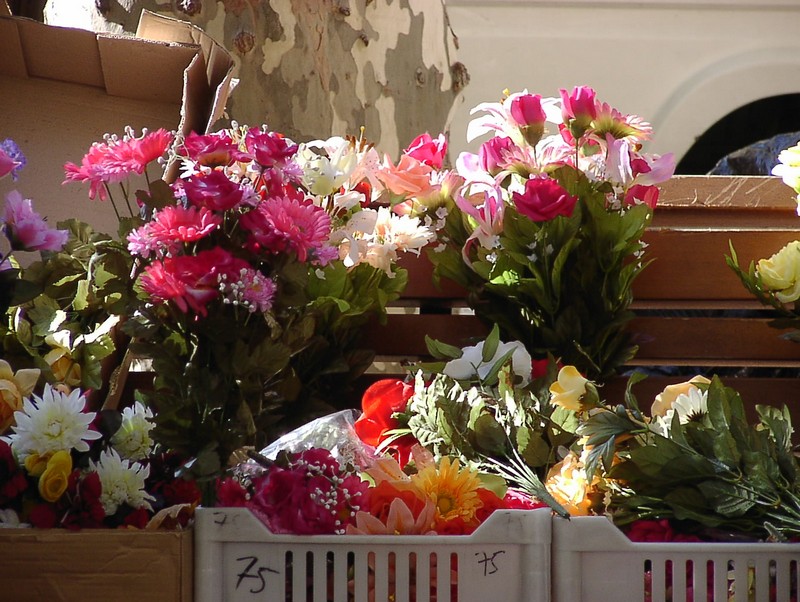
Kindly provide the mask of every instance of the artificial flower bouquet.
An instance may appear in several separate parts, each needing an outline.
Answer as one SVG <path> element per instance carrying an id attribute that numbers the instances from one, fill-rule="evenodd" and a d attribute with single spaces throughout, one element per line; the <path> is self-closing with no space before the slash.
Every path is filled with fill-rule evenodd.
<path id="1" fill-rule="evenodd" d="M 92 528 L 181 528 L 187 525 L 200 498 L 200 490 L 194 481 L 175 477 L 180 459 L 155 444 L 150 433 L 154 427 L 152 411 L 137 403 L 121 411 L 90 412 L 80 388 L 66 393 L 62 387 L 52 387 L 48 384 L 41 395 L 27 395 L 21 409 L 15 412 L 14 423 L 7 436 L 0 438 L 0 527 L 64 528 L 73 530 Z"/>
<path id="2" fill-rule="evenodd" d="M 726 257 L 726 261 L 740 279 L 747 290 L 751 293 L 765 306 L 774 310 L 779 317 L 771 321 L 770 325 L 779 329 L 791 329 L 782 336 L 800 343 L 800 240 L 789 243 L 770 257 L 751 263 L 746 270 L 741 267 L 733 245 L 730 246 L 731 255 Z M 780 152 L 778 157 L 779 163 L 773 169 L 772 173 L 781 177 L 798 195 L 798 210 L 800 214 L 800 144 Z"/>
<path id="3" fill-rule="evenodd" d="M 434 237 L 429 227 L 418 218 L 393 214 L 382 201 L 388 197 L 405 200 L 413 194 L 403 180 L 402 158 L 397 167 L 363 139 L 337 137 L 299 144 L 265 127 L 234 127 L 210 134 L 179 137 L 163 131 L 116 137 L 94 144 L 79 165 L 66 164 L 67 180 L 89 183 L 91 197 L 113 201 L 118 183 L 125 201 L 117 211 L 131 256 L 138 301 L 129 306 L 123 330 L 132 337 L 131 352 L 151 360 L 156 377 L 153 391 L 139 393 L 156 411 L 156 439 L 187 457 L 192 473 L 209 479 L 221 473 L 232 452 L 246 444 L 260 446 L 288 428 L 329 411 L 348 384 L 370 364 L 371 354 L 357 346 L 361 326 L 372 317 L 384 315 L 386 304 L 400 295 L 408 274 L 396 266 L 399 254 L 418 251 Z M 406 152 L 431 163 L 428 173 L 441 166 L 445 142 L 423 135 Z M 135 191 L 129 180 L 147 174 L 147 165 L 156 163 L 179 175 L 171 185 L 147 177 L 145 189 Z"/>
<path id="4" fill-rule="evenodd" d="M 22 394 L 12 389 L 9 377 L 12 363 L 17 372 L 35 369 L 40 376 L 36 392 L 41 392 L 42 383 L 61 384 L 99 393 L 107 383 L 110 370 L 107 364 L 116 350 L 116 326 L 132 293 L 130 274 L 132 261 L 124 245 L 107 235 L 94 232 L 91 227 L 76 220 L 67 220 L 52 228 L 34 211 L 32 202 L 16 190 L 7 195 L 4 212 L 0 221 L 8 250 L 0 255 L 0 316 L 0 346 L 2 350 L 4 387 L 0 432 L 7 426 L 14 411 L 21 408 Z M 12 140 L 6 139 L 0 146 L 0 176 L 10 174 L 13 179 L 26 163 L 23 153 Z M 41 256 L 35 262 L 29 258 L 34 251 Z"/>
<path id="5" fill-rule="evenodd" d="M 659 191 L 656 185 L 672 176 L 675 164 L 672 155 L 647 155 L 640 150 L 653 131 L 650 125 L 637 116 L 625 115 L 598 99 L 593 89 L 579 86 L 571 91 L 560 90 L 560 98 L 545 98 L 525 91 L 506 95 L 502 102 L 480 104 L 472 112 L 483 113 L 468 125 L 468 140 L 491 134 L 476 154 L 462 152 L 453 171 L 440 172 L 438 193 L 421 197 L 410 211 L 429 216 L 438 229 L 438 245 L 429 252 L 437 276 L 452 279 L 467 289 L 469 306 L 488 323 L 499 325 L 504 338 L 521 341 L 538 360 L 550 353 L 593 377 L 605 378 L 632 357 L 636 349 L 624 327 L 631 318 L 632 283 L 647 263 L 641 238 L 657 204 Z M 547 136 L 546 123 L 556 124 L 557 132 Z"/>

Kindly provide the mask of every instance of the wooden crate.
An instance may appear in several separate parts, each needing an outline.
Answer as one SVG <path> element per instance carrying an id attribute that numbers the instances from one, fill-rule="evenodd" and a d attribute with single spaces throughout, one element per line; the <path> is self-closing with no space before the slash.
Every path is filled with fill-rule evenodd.
<path id="1" fill-rule="evenodd" d="M 732 241 L 742 264 L 772 255 L 789 242 L 800 237 L 800 223 L 792 190 L 775 177 L 678 176 L 662 185 L 662 197 L 653 222 L 646 234 L 649 257 L 655 259 L 634 284 L 636 318 L 630 326 L 640 350 L 630 366 L 658 373 L 634 388 L 643 404 L 669 383 L 685 380 L 688 373 L 722 374 L 726 383 L 738 389 L 748 403 L 789 404 L 792 408 L 797 425 L 800 421 L 800 345 L 780 338 L 781 332 L 766 325 L 771 315 L 750 295 L 724 260 Z M 468 344 L 471 338 L 484 336 L 489 328 L 466 309 L 463 290 L 450 281 L 437 288 L 433 283 L 431 263 L 424 257 L 403 260 L 411 275 L 405 295 L 395 304 L 385 325 L 373 324 L 365 331 L 364 345 L 377 351 L 376 361 L 369 373 L 368 378 L 403 374 L 403 364 L 426 357 L 425 335 L 456 345 Z M 624 378 L 606 384 L 609 397 L 622 393 Z"/>

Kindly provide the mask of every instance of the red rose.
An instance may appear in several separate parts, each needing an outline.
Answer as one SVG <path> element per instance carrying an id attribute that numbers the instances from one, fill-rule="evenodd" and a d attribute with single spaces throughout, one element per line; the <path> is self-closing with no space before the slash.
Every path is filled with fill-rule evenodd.
<path id="1" fill-rule="evenodd" d="M 181 504 L 188 504 L 199 503 L 201 498 L 201 493 L 199 488 L 194 480 L 181 478 L 177 478 L 164 484 L 162 490 L 165 505 L 169 506 Z"/>
<path id="2" fill-rule="evenodd" d="M 57 516 L 54 504 L 41 503 L 43 504 L 38 504 L 31 509 L 28 516 L 28 521 L 36 528 L 48 529 L 56 527 L 58 522 Z"/>
<path id="3" fill-rule="evenodd" d="M 247 491 L 238 480 L 231 477 L 218 479 L 216 487 L 216 494 L 217 496 L 216 505 L 220 507 L 244 507 L 247 501 Z"/>
<path id="4" fill-rule="evenodd" d="M 124 528 L 133 527 L 139 529 L 143 529 L 147 526 L 150 517 L 148 511 L 142 507 L 138 507 L 126 515 L 120 528 Z"/>
<path id="5" fill-rule="evenodd" d="M 535 222 L 541 222 L 548 221 L 558 216 L 571 216 L 578 197 L 571 196 L 555 179 L 547 177 L 532 177 L 526 182 L 524 193 L 514 192 L 512 198 L 518 212 L 528 217 Z"/>

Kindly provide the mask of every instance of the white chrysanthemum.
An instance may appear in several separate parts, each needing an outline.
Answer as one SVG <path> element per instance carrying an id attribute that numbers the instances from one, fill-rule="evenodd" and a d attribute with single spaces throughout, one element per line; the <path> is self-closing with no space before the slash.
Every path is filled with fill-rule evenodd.
<path id="1" fill-rule="evenodd" d="M 100 500 L 106 515 L 110 516 L 116 513 L 120 505 L 127 503 L 134 508 L 143 507 L 151 511 L 150 501 L 155 498 L 144 490 L 146 479 L 149 475 L 149 466 L 144 466 L 138 463 L 123 459 L 119 455 L 113 448 L 103 451 L 98 462 L 92 462 L 92 469 L 98 473 L 102 488 Z"/>
<path id="2" fill-rule="evenodd" d="M 95 416 L 95 412 L 84 412 L 85 399 L 77 388 L 67 395 L 55 389 L 48 384 L 45 388 L 42 397 L 34 396 L 23 401 L 23 409 L 14 413 L 16 425 L 13 432 L 8 438 L 12 448 L 17 456 L 22 461 L 31 454 L 44 455 L 62 450 L 67 451 L 74 449 L 80 452 L 89 451 L 88 441 L 99 439 L 102 434 L 89 428 Z"/>
<path id="3" fill-rule="evenodd" d="M 144 459 L 149 456 L 154 444 L 150 432 L 155 426 L 151 420 L 153 416 L 153 411 L 137 401 L 133 407 L 127 407 L 123 410 L 121 425 L 111 439 L 111 444 L 122 458 L 136 461 Z"/>

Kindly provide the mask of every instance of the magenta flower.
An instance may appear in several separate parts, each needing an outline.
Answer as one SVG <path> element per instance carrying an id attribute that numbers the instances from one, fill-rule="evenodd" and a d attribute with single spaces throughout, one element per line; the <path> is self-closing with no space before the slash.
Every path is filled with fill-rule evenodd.
<path id="1" fill-rule="evenodd" d="M 404 153 L 433 168 L 438 169 L 442 167 L 447 151 L 447 142 L 445 136 L 441 133 L 435 140 L 427 132 L 416 137 L 403 152 Z"/>
<path id="2" fill-rule="evenodd" d="M 353 524 L 355 515 L 360 509 L 368 507 L 368 485 L 355 474 L 342 468 L 328 450 L 316 448 L 289 456 L 285 465 L 275 464 L 264 477 L 255 483 L 255 493 L 247 506 L 264 521 L 273 533 L 286 533 L 304 535 L 344 533 L 348 525 Z"/>
<path id="3" fill-rule="evenodd" d="M 160 257 L 178 253 L 184 243 L 194 242 L 203 238 L 218 228 L 222 222 L 222 218 L 205 207 L 191 207 L 185 208 L 179 205 L 165 207 L 156 213 L 152 221 L 148 222 L 128 235 L 128 248 L 131 253 L 147 258 L 153 253 Z"/>
<path id="4" fill-rule="evenodd" d="M 519 213 L 528 217 L 535 222 L 541 222 L 548 221 L 558 216 L 571 216 L 578 198 L 569 194 L 555 179 L 544 176 L 531 177 L 526 183 L 524 193 L 512 192 L 512 199 Z"/>
<path id="5" fill-rule="evenodd" d="M 184 314 L 190 309 L 202 316 L 207 316 L 207 305 L 220 296 L 220 283 L 226 280 L 234 280 L 241 270 L 250 268 L 246 261 L 236 258 L 229 252 L 219 247 L 200 252 L 195 256 L 166 257 L 163 261 L 156 261 L 147 267 L 141 277 L 141 286 L 154 302 L 173 302 Z"/>
<path id="6" fill-rule="evenodd" d="M 525 159 L 523 151 L 509 138 L 501 136 L 497 136 L 486 141 L 479 147 L 478 156 L 479 167 L 493 176 L 495 176 L 502 171 L 517 162 L 524 163 Z"/>
<path id="7" fill-rule="evenodd" d="M 243 196 L 243 190 L 241 186 L 227 177 L 223 171 L 215 170 L 208 173 L 198 173 L 185 180 L 180 181 L 189 203 L 197 207 L 204 207 L 217 211 L 226 211 L 236 207 L 241 203 Z"/>
<path id="8" fill-rule="evenodd" d="M 125 170 L 121 170 L 118 165 L 113 165 L 108 160 L 109 148 L 106 144 L 94 143 L 83 158 L 80 166 L 68 161 L 64 166 L 65 174 L 65 179 L 63 183 L 72 182 L 90 183 L 89 198 L 93 199 L 108 200 L 108 195 L 106 188 L 107 184 L 120 182 L 126 179 L 128 174 Z"/>
<path id="9" fill-rule="evenodd" d="M 327 242 L 331 229 L 331 218 L 324 209 L 315 205 L 310 199 L 306 200 L 291 199 L 287 197 L 266 199 L 253 210 L 243 215 L 240 220 L 240 225 L 250 233 L 250 245 L 276 254 L 286 251 L 294 251 L 299 261 L 304 262 L 318 249 Z"/>
<path id="10" fill-rule="evenodd" d="M 513 97 L 510 106 L 510 113 L 512 118 L 518 126 L 524 126 L 543 125 L 546 119 L 546 116 L 541 104 L 541 95 L 521 94 Z"/>
<path id="11" fill-rule="evenodd" d="M 12 180 L 18 180 L 18 172 L 26 165 L 26 159 L 17 144 L 11 139 L 5 139 L 0 144 L 0 178 L 4 177 L 10 173 Z"/>
<path id="12" fill-rule="evenodd" d="M 253 159 L 246 153 L 240 151 L 228 132 L 223 130 L 212 134 L 200 135 L 193 132 L 186 136 L 182 145 L 182 149 L 187 157 L 200 165 L 208 167 L 228 166 L 237 161 L 249 162 Z"/>
<path id="13" fill-rule="evenodd" d="M 24 199 L 18 191 L 12 191 L 7 195 L 5 210 L 2 222 L 5 234 L 10 243 L 12 250 L 37 251 L 60 251 L 67 242 L 68 234 L 67 230 L 60 230 L 49 228 L 43 218 L 33 210 L 31 199 Z"/>
<path id="14" fill-rule="evenodd" d="M 265 168 L 281 168 L 291 161 L 298 149 L 298 145 L 276 132 L 268 132 L 255 129 L 249 129 L 245 137 L 245 146 L 256 162 Z"/>

